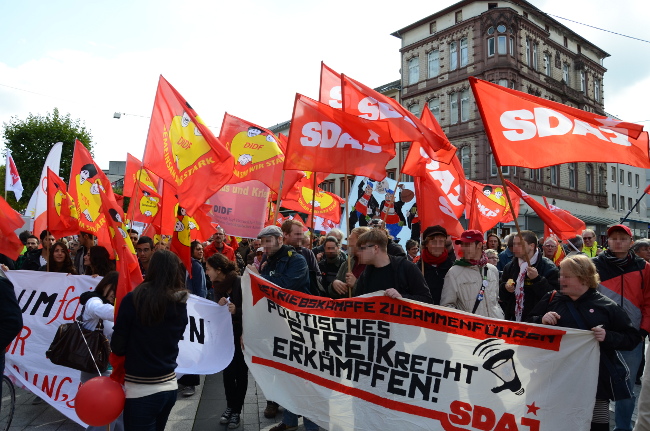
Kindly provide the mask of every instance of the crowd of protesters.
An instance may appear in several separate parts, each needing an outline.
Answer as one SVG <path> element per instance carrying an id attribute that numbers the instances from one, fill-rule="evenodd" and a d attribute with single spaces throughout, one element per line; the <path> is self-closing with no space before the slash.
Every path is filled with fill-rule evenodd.
<path id="1" fill-rule="evenodd" d="M 227 407 L 219 421 L 232 429 L 239 427 L 249 375 L 241 347 L 242 323 L 241 275 L 247 269 L 286 289 L 337 299 L 382 291 L 387 296 L 454 308 L 490 318 L 589 329 L 601 345 L 601 367 L 592 430 L 608 430 L 610 390 L 604 382 L 608 370 L 602 366 L 602 357 L 618 351 L 632 373 L 630 387 L 643 376 L 644 337 L 650 332 L 650 277 L 650 240 L 635 240 L 628 226 L 614 225 L 607 230 L 607 248 L 597 243 L 595 231 L 588 229 L 564 243 L 554 236 L 540 238 L 530 230 L 502 237 L 469 229 L 453 242 L 443 226 L 430 226 L 423 229 L 421 242 L 415 238 L 406 242 L 404 248 L 392 237 L 381 219 L 373 219 L 367 225 L 354 229 L 346 236 L 338 228 L 313 241 L 307 228 L 297 220 L 286 220 L 282 226 L 266 226 L 256 238 L 237 241 L 220 228 L 207 242 L 191 242 L 191 268 L 186 268 L 169 249 L 169 237 L 151 238 L 129 228 L 144 282 L 123 300 L 113 331 L 112 314 L 118 275 L 109 252 L 88 233 L 58 239 L 45 230 L 36 236 L 26 231 L 19 235 L 26 248 L 17 262 L 0 255 L 3 270 L 33 270 L 104 277 L 97 291 L 81 297 L 83 325 L 92 330 L 101 322 L 112 336 L 113 352 L 127 357 L 126 378 L 127 403 L 123 416 L 112 427 L 140 423 L 147 415 L 163 427 L 175 402 L 177 392 L 186 397 L 192 396 L 201 376 L 185 375 L 176 382 L 174 372 L 179 340 L 188 321 L 184 311 L 188 292 L 228 307 L 233 319 L 235 354 L 230 365 L 223 371 Z M 616 430 L 631 430 L 636 398 L 615 401 Z M 298 425 L 298 416 L 284 408 L 282 421 L 270 431 L 295 430 Z M 641 391 L 638 423 L 650 423 L 650 395 Z M 281 406 L 269 399 L 264 415 L 270 419 L 278 414 Z M 162 358 L 156 370 L 151 370 L 146 360 L 149 354 Z M 304 416 L 305 429 L 312 431 L 319 427 Z M 142 385 L 142 380 L 157 379 L 155 385 Z M 93 375 L 82 375 L 83 382 Z M 589 316 L 582 311 L 589 307 Z"/>

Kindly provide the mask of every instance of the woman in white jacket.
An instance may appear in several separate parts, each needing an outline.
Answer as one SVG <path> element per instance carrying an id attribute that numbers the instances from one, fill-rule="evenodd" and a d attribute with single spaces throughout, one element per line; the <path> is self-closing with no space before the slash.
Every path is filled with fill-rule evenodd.
<path id="1" fill-rule="evenodd" d="M 101 321 L 103 325 L 103 332 L 110 341 L 113 332 L 114 312 L 114 305 L 119 273 L 116 271 L 110 271 L 105 275 L 92 292 L 84 292 L 80 297 L 80 303 L 83 307 L 82 312 L 83 327 L 88 330 L 95 330 Z M 110 431 L 124 431 L 122 415 L 111 424 Z M 93 373 L 82 372 L 80 378 L 82 384 L 91 379 L 98 376 L 97 372 Z M 89 426 L 85 429 L 93 431 L 106 431 L 106 426 L 98 427 Z M 108 370 L 101 375 L 109 376 L 112 371 Z"/>

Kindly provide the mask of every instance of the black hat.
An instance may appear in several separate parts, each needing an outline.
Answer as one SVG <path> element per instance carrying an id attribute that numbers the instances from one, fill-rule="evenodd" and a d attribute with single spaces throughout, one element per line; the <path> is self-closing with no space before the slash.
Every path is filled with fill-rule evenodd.
<path id="1" fill-rule="evenodd" d="M 445 239 L 448 235 L 447 232 L 445 228 L 439 225 L 434 225 L 436 226 L 430 226 L 425 229 L 422 236 L 423 240 L 424 241 L 427 237 L 435 235 L 441 235 L 445 237 Z"/>

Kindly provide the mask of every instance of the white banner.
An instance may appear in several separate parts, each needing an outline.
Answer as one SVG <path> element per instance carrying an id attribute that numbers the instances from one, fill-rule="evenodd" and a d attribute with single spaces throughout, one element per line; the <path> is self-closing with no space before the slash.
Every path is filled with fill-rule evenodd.
<path id="1" fill-rule="evenodd" d="M 442 307 L 378 296 L 333 300 L 282 289 L 248 272 L 242 279 L 243 298 L 245 357 L 250 370 L 266 397 L 330 430 L 365 430 L 392 429 L 425 430 L 589 430 L 596 393 L 599 359 L 599 347 L 591 332 L 558 327 L 526 324 L 486 318 Z"/>
<path id="2" fill-rule="evenodd" d="M 59 326 L 72 321 L 81 310 L 79 303 L 79 294 L 93 290 L 101 278 L 34 271 L 9 271 L 5 274 L 14 285 L 16 295 L 23 314 L 23 330 L 10 345 L 6 354 L 5 374 L 14 377 L 17 383 L 42 398 L 66 416 L 84 426 L 74 411 L 74 402 L 80 382 L 80 371 L 52 364 L 45 356 Z M 211 301 L 191 295 L 187 305 L 189 321 L 184 334 L 184 338 L 179 344 L 178 367 L 176 371 L 180 374 L 213 374 L 221 371 L 230 363 L 234 354 L 234 347 L 231 316 L 226 306 L 220 306 Z"/>

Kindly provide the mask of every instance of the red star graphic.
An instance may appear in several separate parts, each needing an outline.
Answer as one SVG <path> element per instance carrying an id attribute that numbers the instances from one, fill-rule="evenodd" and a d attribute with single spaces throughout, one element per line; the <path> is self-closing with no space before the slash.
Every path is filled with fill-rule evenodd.
<path id="1" fill-rule="evenodd" d="M 526 405 L 528 409 L 527 414 L 529 413 L 533 413 L 536 417 L 537 416 L 537 412 L 540 408 L 535 406 L 535 402 L 534 402 L 530 405 Z"/>

